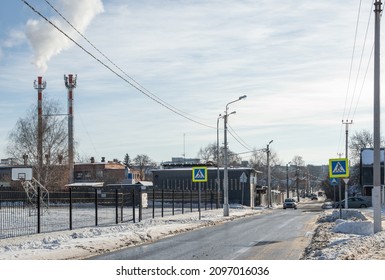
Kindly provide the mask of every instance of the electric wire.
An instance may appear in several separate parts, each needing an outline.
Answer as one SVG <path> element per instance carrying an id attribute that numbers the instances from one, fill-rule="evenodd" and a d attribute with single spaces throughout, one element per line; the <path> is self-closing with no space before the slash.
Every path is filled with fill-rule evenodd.
<path id="1" fill-rule="evenodd" d="M 98 48 L 77 29 L 72 23 L 68 21 L 66 17 L 59 11 L 47 0 L 41 0 L 45 2 L 72 28 L 90 45 L 109 62 L 125 75 L 128 78 L 139 87 L 155 98 L 159 100 L 159 101 L 176 110 L 184 114 L 186 114 L 192 116 L 192 115 L 177 108 L 168 103 L 160 98 L 154 94 L 149 90 L 142 85 L 120 67 L 109 58 Z"/>
<path id="2" fill-rule="evenodd" d="M 365 50 L 367 39 L 370 23 L 372 12 L 371 8 L 369 12 L 369 17 L 366 29 L 363 45 L 360 58 L 359 64 L 356 77 L 353 93 L 353 96 L 352 96 L 350 105 L 347 117 L 346 119 L 348 120 L 352 109 L 353 104 L 356 91 L 359 78 L 359 76 L 363 59 L 363 57 Z M 366 76 L 366 71 L 365 73 L 365 78 Z M 369 60 L 370 62 L 370 59 Z"/>
<path id="3" fill-rule="evenodd" d="M 30 4 L 25 0 L 19 0 L 26 4 L 32 11 L 41 17 L 76 45 L 87 54 L 118 77 L 119 78 L 124 81 L 137 90 L 160 105 L 164 107 L 174 113 L 190 121 L 205 127 L 209 128 L 216 129 L 216 127 L 209 125 L 203 123 L 193 119 L 191 117 L 187 116 L 176 110 L 167 105 L 168 104 L 163 103 L 153 96 L 146 92 L 137 85 L 127 79 L 120 74 L 98 58 L 93 54 L 77 42 L 70 36 L 57 26 L 50 20 L 37 10 Z"/>
<path id="4" fill-rule="evenodd" d="M 229 131 L 229 132 L 231 136 L 233 136 L 234 139 L 245 148 L 250 151 L 254 149 L 244 141 L 235 131 L 228 123 L 227 125 L 230 130 Z"/>
<path id="5" fill-rule="evenodd" d="M 350 84 L 353 66 L 353 64 L 355 52 L 357 38 L 359 21 L 360 16 L 361 6 L 362 0 L 360 0 L 359 5 L 356 23 L 355 33 L 354 37 L 353 48 L 351 57 L 349 73 L 348 80 L 347 88 L 345 98 L 344 110 L 343 111 L 342 120 L 345 119 L 345 114 L 348 101 L 348 99 L 350 88 Z"/>

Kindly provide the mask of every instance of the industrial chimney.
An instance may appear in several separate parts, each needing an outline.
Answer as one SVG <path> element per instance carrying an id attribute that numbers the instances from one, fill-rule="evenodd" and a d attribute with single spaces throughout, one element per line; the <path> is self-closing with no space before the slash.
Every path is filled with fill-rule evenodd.
<path id="1" fill-rule="evenodd" d="M 43 91 L 46 87 L 46 83 L 40 75 L 37 80 L 34 81 L 34 87 L 37 91 L 38 93 L 38 122 L 37 143 L 37 148 L 38 166 L 38 170 L 37 174 L 38 178 L 38 181 L 41 181 L 41 176 L 43 168 L 43 132 L 42 113 L 43 109 L 42 108 L 42 99 Z"/>
<path id="2" fill-rule="evenodd" d="M 69 183 L 73 183 L 74 173 L 74 149 L 73 116 L 73 89 L 76 88 L 76 81 L 77 77 L 75 74 L 75 78 L 72 74 L 69 74 L 68 77 L 65 74 L 64 77 L 65 85 L 68 90 L 68 153 L 69 175 Z"/>

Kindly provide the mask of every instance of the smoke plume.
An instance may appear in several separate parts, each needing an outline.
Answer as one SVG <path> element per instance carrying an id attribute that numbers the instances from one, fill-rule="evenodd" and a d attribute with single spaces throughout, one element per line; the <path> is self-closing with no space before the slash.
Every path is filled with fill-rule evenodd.
<path id="1" fill-rule="evenodd" d="M 34 51 L 34 58 L 33 63 L 44 73 L 47 69 L 47 63 L 53 56 L 58 55 L 62 51 L 69 48 L 73 43 L 65 36 L 43 19 L 37 20 L 30 19 L 26 25 L 26 34 L 30 44 Z M 87 27 L 95 16 L 103 12 L 104 10 L 102 0 L 57 0 L 56 2 L 52 2 L 55 7 L 77 30 L 83 34 Z M 75 39 L 79 37 L 78 33 L 63 20 L 60 16 L 55 13 L 55 17 L 49 18 L 52 22 L 72 38 Z"/>

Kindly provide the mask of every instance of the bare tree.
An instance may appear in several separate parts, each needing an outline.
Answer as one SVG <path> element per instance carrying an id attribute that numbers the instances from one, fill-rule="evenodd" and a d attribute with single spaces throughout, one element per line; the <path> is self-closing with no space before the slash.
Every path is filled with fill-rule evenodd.
<path id="1" fill-rule="evenodd" d="M 37 127 L 38 119 L 36 106 L 31 107 L 24 118 L 20 118 L 13 129 L 8 136 L 7 153 L 10 156 L 19 160 L 19 162 L 23 162 L 23 156 L 28 155 L 28 164 L 33 167 L 34 174 L 40 174 L 41 183 L 47 187 L 61 186 L 67 182 L 65 167 L 60 164 L 68 160 L 68 151 L 66 119 L 57 115 L 61 112 L 58 102 L 46 98 L 43 103 L 43 160 L 44 158 L 43 170 L 39 170 L 38 163 L 37 140 Z"/>
<path id="2" fill-rule="evenodd" d="M 219 148 L 219 160 L 218 157 L 218 151 L 216 143 L 210 143 L 212 144 L 208 144 L 206 147 L 200 148 L 200 149 L 197 156 L 201 159 L 201 161 L 206 163 L 211 161 L 217 164 L 222 165 L 224 164 L 224 148 L 222 147 Z M 228 164 L 231 165 L 236 166 L 240 165 L 241 161 L 241 157 L 237 154 L 228 149 Z"/>
<path id="3" fill-rule="evenodd" d="M 140 174 L 140 178 L 141 180 L 146 179 L 145 174 L 146 176 L 146 171 L 148 168 L 152 168 L 157 165 L 151 160 L 149 156 L 144 154 L 139 154 L 141 155 L 137 155 L 133 160 L 135 164 L 139 169 Z"/>
<path id="4" fill-rule="evenodd" d="M 124 161 L 123 162 L 126 167 L 130 167 L 131 163 L 131 160 L 129 155 L 128 154 L 127 152 L 124 157 Z"/>
<path id="5" fill-rule="evenodd" d="M 262 172 L 262 178 L 259 179 L 259 184 L 267 184 L 267 150 L 265 149 L 254 149 L 254 150 L 250 158 L 250 167 L 251 167 L 256 170 Z M 274 168 L 274 166 L 279 165 L 280 161 L 277 154 L 271 150 L 270 151 L 270 155 L 269 160 L 271 168 L 271 186 L 273 187 L 280 184 L 279 183 L 281 175 L 279 170 Z"/>
<path id="6" fill-rule="evenodd" d="M 354 164 L 356 164 L 360 162 L 361 150 L 365 148 L 373 148 L 374 146 L 373 141 L 373 137 L 372 133 L 367 130 L 364 130 L 356 132 L 350 137 L 349 145 L 350 159 L 350 161 Z M 381 147 L 384 147 L 385 142 L 384 138 L 381 138 Z"/>

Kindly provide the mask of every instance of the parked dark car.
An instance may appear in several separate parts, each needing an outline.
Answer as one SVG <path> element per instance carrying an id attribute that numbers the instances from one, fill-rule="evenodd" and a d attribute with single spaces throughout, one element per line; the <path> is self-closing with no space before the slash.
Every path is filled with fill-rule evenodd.
<path id="1" fill-rule="evenodd" d="M 311 200 L 318 200 L 318 199 L 317 195 L 313 194 L 315 195 L 311 195 Z"/>
<path id="2" fill-rule="evenodd" d="M 290 208 L 298 209 L 297 208 L 297 204 L 293 198 L 286 198 L 284 201 L 283 205 L 283 209 Z"/>
<path id="3" fill-rule="evenodd" d="M 371 201 L 363 199 L 364 198 L 358 197 L 352 197 L 348 198 L 348 208 L 364 208 L 371 207 L 372 205 Z M 341 204 L 341 208 L 344 208 L 345 206 L 345 200 L 343 200 L 335 203 L 334 206 L 335 208 L 339 208 L 340 207 L 339 205 Z"/>
<path id="4" fill-rule="evenodd" d="M 333 207 L 333 203 L 329 201 L 328 201 L 324 203 L 323 203 L 321 207 L 323 209 L 332 209 Z"/>

